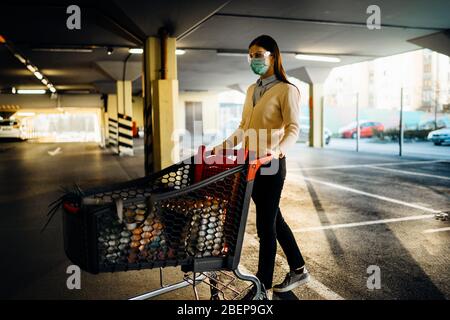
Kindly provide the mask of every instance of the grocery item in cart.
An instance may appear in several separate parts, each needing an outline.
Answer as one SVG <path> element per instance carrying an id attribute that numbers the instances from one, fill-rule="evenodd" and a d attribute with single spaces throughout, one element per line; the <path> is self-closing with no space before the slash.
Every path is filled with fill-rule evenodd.
<path id="1" fill-rule="evenodd" d="M 196 258 L 214 256 L 220 256 L 227 252 L 224 248 L 224 238 L 223 233 L 228 201 L 223 199 L 206 196 L 202 199 L 192 200 L 174 200 L 165 202 L 162 206 L 167 210 L 180 212 L 178 214 L 190 216 L 189 230 L 183 244 L 188 255 Z"/>
<path id="2" fill-rule="evenodd" d="M 122 221 L 116 216 L 110 212 L 99 216 L 98 223 L 99 234 L 98 241 L 98 251 L 100 258 L 100 265 L 107 266 L 109 265 L 132 264 L 143 262 L 162 260 L 173 258 L 173 250 L 169 250 L 167 243 L 167 236 L 163 231 L 163 225 L 161 219 L 157 217 L 151 212 L 147 215 L 147 205 L 144 201 L 136 204 L 132 204 L 123 208 L 123 214 L 124 218 Z"/>

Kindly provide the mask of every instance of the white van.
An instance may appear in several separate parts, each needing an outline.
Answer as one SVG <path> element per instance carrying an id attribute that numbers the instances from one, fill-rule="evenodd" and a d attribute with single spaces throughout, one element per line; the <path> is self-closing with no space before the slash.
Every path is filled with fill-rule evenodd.
<path id="1" fill-rule="evenodd" d="M 24 132 L 19 120 L 14 119 L 4 119 L 0 120 L 0 139 L 3 138 L 15 138 L 24 140 L 25 139 Z"/>

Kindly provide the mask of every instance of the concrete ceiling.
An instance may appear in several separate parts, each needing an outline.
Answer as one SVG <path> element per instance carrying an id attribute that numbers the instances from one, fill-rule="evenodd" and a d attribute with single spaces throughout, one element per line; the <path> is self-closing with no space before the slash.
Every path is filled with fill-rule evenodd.
<path id="1" fill-rule="evenodd" d="M 341 1 L 316 0 L 308 1 L 289 0 L 274 1 L 247 0 L 249 1 L 233 1 L 204 23 L 193 33 L 179 42 L 179 48 L 216 48 L 232 50 L 246 50 L 250 41 L 261 34 L 268 34 L 275 38 L 284 54 L 284 62 L 286 70 L 294 74 L 298 68 L 305 66 L 321 67 L 338 66 L 409 51 L 421 48 L 407 40 L 434 33 L 438 30 L 450 29 L 450 20 L 447 15 L 450 10 L 450 1 L 409 1 L 406 7 L 404 1 L 378 1 L 381 11 L 381 22 L 383 26 L 381 30 L 369 30 L 366 26 L 367 15 L 366 8 L 374 2 L 357 0 Z M 238 82 L 248 84 L 256 79 L 249 70 L 245 57 L 214 57 L 214 51 L 201 52 L 194 49 L 179 58 L 179 70 L 180 86 L 200 89 L 209 86 L 221 87 Z M 288 52 L 316 53 L 337 55 L 342 60 L 339 64 L 301 61 L 294 58 L 294 54 Z"/>
<path id="2" fill-rule="evenodd" d="M 0 5 L 0 33 L 37 66 L 60 91 L 88 90 L 92 92 L 106 93 L 115 91 L 114 79 L 123 77 L 123 65 L 130 47 L 142 47 L 142 41 L 148 36 L 156 35 L 160 27 L 166 26 L 178 40 L 178 47 L 187 49 L 186 54 L 178 57 L 178 72 L 181 90 L 219 90 L 235 85 L 246 86 L 257 78 L 250 72 L 245 56 L 218 56 L 215 50 L 245 51 L 252 39 L 261 34 L 270 34 L 277 40 L 283 53 L 285 68 L 293 74 L 303 66 L 325 67 L 342 65 L 422 48 L 418 44 L 408 41 L 450 29 L 450 1 L 444 0 L 427 1 L 421 0 L 388 0 L 376 1 L 381 9 L 382 30 L 370 30 L 364 25 L 368 16 L 365 9 L 374 2 L 370 0 L 343 0 L 339 1 L 319 0 L 235 0 L 231 1 L 219 0 L 167 0 L 147 1 L 143 0 L 89 1 L 17 1 L 3 1 Z M 11 87 L 42 87 L 40 82 L 0 43 L 0 90 L 6 90 Z M 294 52 L 332 54 L 341 58 L 341 62 L 336 64 L 300 61 L 294 58 Z M 82 22 L 81 30 L 67 30 L 66 25 L 66 9 L 71 3 L 81 6 Z M 129 70 L 126 77 L 134 79 L 143 56 L 133 55 L 129 59 Z M 91 48 L 93 52 L 87 53 L 37 51 L 60 47 L 71 48 Z M 141 81 L 137 78 L 133 83 L 134 92 L 140 91 Z M 105 54 L 108 47 L 115 48 L 112 55 Z"/>

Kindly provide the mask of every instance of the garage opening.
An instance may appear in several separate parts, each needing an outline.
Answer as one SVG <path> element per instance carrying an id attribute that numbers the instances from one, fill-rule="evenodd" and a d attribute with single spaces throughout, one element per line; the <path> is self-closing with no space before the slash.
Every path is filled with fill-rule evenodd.
<path id="1" fill-rule="evenodd" d="M 72 110 L 61 112 L 51 112 L 39 113 L 29 112 L 26 117 L 20 119 L 25 138 L 37 142 L 54 143 L 61 142 L 101 142 L 102 137 L 101 130 L 101 125 L 99 111 L 95 110 L 84 111 Z"/>

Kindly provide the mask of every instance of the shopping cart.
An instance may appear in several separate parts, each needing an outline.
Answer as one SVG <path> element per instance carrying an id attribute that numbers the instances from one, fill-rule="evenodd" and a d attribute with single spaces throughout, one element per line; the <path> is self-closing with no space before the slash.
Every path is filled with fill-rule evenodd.
<path id="1" fill-rule="evenodd" d="M 82 190 L 78 187 L 66 192 L 62 197 L 53 203 L 49 215 L 54 215 L 60 205 L 63 209 L 63 223 L 64 247 L 67 257 L 82 269 L 90 273 L 111 272 L 160 268 L 160 287 L 131 299 L 148 299 L 192 284 L 196 300 L 199 296 L 196 287 L 201 282 L 210 286 L 211 299 L 239 299 L 252 285 L 256 289 L 254 299 L 262 299 L 261 283 L 254 275 L 244 273 L 239 270 L 239 264 L 254 178 L 260 166 L 271 160 L 271 155 L 256 160 L 247 150 L 224 150 L 225 155 L 216 155 L 201 146 L 197 154 L 185 160 L 146 177 L 105 187 Z M 180 266 L 185 275 L 182 281 L 169 285 L 163 285 L 163 268 Z M 250 281 L 251 285 L 240 291 L 233 285 L 238 281 Z"/>

